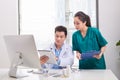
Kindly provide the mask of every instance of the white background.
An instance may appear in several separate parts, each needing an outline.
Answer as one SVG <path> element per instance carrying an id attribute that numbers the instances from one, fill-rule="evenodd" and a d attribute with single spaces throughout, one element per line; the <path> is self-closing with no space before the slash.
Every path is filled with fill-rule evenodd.
<path id="1" fill-rule="evenodd" d="M 120 38 L 120 26 L 119 28 L 120 24 L 119 20 L 120 18 L 120 4 L 119 6 L 120 0 L 99 0 L 99 26 L 102 33 L 106 38 L 109 44 L 108 45 L 105 55 L 107 66 L 107 68 L 111 69 L 120 80 L 120 75 L 119 77 L 120 71 L 120 60 L 117 59 L 120 57 L 118 53 L 119 53 L 120 47 L 116 47 L 115 45 L 116 43 Z M 18 10 L 18 4 L 16 0 L 0 0 L 0 68 L 8 68 L 9 66 L 9 61 L 8 56 L 3 39 L 3 35 L 8 34 L 17 34 L 18 32 L 17 33 L 18 23 L 18 18 L 17 14 Z"/>

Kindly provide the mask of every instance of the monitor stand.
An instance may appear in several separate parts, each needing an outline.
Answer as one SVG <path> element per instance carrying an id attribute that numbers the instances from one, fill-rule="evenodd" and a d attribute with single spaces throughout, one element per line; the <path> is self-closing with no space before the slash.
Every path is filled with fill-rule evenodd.
<path id="1" fill-rule="evenodd" d="M 18 66 L 23 64 L 22 53 L 20 52 L 16 52 L 16 54 L 11 64 L 11 66 L 9 72 L 9 76 L 15 78 L 23 78 L 29 76 L 27 75 L 19 72 L 23 70 L 18 70 Z"/>

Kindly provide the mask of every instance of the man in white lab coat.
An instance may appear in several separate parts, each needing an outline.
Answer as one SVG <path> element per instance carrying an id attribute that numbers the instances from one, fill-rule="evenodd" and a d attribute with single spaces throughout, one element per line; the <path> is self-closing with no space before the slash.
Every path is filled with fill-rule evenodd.
<path id="1" fill-rule="evenodd" d="M 58 69 L 64 67 L 68 65 L 71 65 L 71 67 L 74 61 L 74 55 L 72 49 L 73 48 L 69 45 L 65 43 L 65 42 L 67 35 L 67 31 L 66 27 L 62 26 L 57 26 L 55 29 L 55 42 L 52 44 L 50 46 L 48 50 L 52 51 L 55 55 L 56 56 L 57 66 L 56 64 L 52 64 L 52 68 Z"/>

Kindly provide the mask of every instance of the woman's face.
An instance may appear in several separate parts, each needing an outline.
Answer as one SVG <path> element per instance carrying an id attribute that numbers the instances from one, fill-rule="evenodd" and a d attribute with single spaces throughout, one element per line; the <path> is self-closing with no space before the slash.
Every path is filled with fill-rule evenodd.
<path id="1" fill-rule="evenodd" d="M 55 42 L 56 46 L 62 46 L 62 45 L 64 42 L 66 38 L 65 33 L 63 32 L 56 31 L 55 36 Z"/>
<path id="2" fill-rule="evenodd" d="M 83 23 L 78 17 L 74 17 L 74 25 L 77 30 L 81 30 L 86 26 L 86 22 Z"/>

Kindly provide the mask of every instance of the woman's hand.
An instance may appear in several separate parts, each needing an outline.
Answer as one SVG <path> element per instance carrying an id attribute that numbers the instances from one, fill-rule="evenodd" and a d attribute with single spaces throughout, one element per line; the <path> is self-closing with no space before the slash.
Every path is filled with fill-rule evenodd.
<path id="1" fill-rule="evenodd" d="M 104 52 L 106 48 L 106 46 L 103 46 L 101 49 L 99 54 L 97 55 L 92 56 L 96 58 L 99 59 L 100 59 Z"/>
<path id="2" fill-rule="evenodd" d="M 48 61 L 49 57 L 45 55 L 44 55 L 40 57 L 40 64 L 44 64 L 45 63 Z"/>
<path id="3" fill-rule="evenodd" d="M 92 57 L 99 59 L 101 58 L 102 54 L 102 53 L 95 55 Z"/>
<path id="4" fill-rule="evenodd" d="M 81 55 L 77 50 L 76 55 L 77 59 L 80 60 L 81 60 Z"/>

